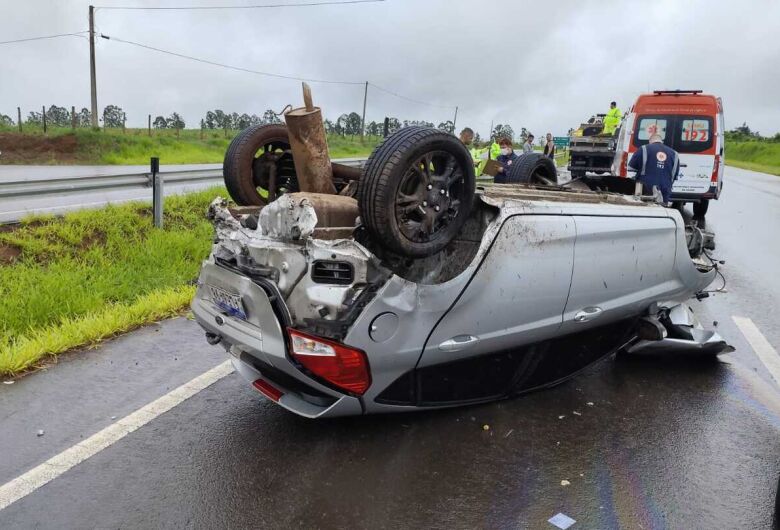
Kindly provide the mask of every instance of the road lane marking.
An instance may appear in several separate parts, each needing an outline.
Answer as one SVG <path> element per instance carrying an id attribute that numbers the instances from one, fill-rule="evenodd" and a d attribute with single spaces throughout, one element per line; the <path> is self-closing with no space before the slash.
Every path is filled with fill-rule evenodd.
<path id="1" fill-rule="evenodd" d="M 133 412 L 86 439 L 69 448 L 0 487 L 0 510 L 35 491 L 85 460 L 105 449 L 174 407 L 225 377 L 233 372 L 231 361 L 226 361 L 175 389 L 167 394 Z"/>
<path id="2" fill-rule="evenodd" d="M 749 317 L 732 316 L 732 318 L 760 360 L 767 369 L 775 381 L 780 385 L 780 356 Z"/>

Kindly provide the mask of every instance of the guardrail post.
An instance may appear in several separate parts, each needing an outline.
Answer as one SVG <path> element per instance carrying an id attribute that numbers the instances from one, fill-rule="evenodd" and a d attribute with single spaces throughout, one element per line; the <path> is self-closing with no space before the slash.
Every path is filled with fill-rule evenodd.
<path id="1" fill-rule="evenodd" d="M 161 229 L 163 225 L 163 178 L 159 171 L 159 157 L 152 157 L 150 163 L 151 167 L 151 171 L 153 191 L 153 216 L 154 226 Z"/>

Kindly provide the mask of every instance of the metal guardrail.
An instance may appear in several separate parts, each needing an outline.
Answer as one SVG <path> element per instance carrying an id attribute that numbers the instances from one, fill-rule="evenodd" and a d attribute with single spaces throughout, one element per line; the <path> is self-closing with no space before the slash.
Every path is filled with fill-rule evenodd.
<path id="1" fill-rule="evenodd" d="M 129 189 L 152 188 L 153 180 L 151 171 L 147 172 L 122 174 L 56 178 L 43 180 L 16 180 L 0 182 L 0 198 L 12 198 L 22 201 L 28 197 L 38 197 L 45 195 L 80 192 L 107 191 L 119 191 Z M 172 171 L 159 171 L 165 185 L 180 185 L 222 180 L 223 176 L 221 168 Z M 336 159 L 334 162 L 353 167 L 361 167 L 366 159 L 360 158 L 350 158 L 348 159 Z"/>

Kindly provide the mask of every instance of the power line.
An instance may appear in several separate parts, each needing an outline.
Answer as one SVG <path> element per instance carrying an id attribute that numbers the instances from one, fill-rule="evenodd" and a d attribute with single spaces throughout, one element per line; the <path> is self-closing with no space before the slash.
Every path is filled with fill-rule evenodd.
<path id="1" fill-rule="evenodd" d="M 209 6 L 97 6 L 96 9 L 111 10 L 213 10 L 244 9 L 278 8 L 289 7 L 310 7 L 332 5 L 343 5 L 383 2 L 387 0 L 332 0 L 334 1 L 311 2 L 284 4 L 241 5 Z"/>
<path id="2" fill-rule="evenodd" d="M 63 37 L 72 36 L 80 36 L 84 34 L 89 32 L 88 30 L 84 31 L 72 33 L 56 34 L 57 35 L 40 36 L 21 39 L 12 40 L 6 41 L 0 41 L 0 45 L 33 41 Z"/>
<path id="3" fill-rule="evenodd" d="M 434 107 L 449 109 L 455 108 L 455 105 L 443 105 L 426 102 L 418 100 L 402 95 L 369 82 L 369 85 L 381 91 L 394 96 L 417 104 Z"/>
<path id="4" fill-rule="evenodd" d="M 267 72 L 260 71 L 216 62 L 162 49 L 147 45 L 101 34 L 102 38 L 128 44 L 153 51 L 211 65 L 233 70 L 265 76 L 284 79 L 309 82 L 331 84 L 354 85 L 363 85 L 363 82 L 315 79 Z"/>
<path id="5" fill-rule="evenodd" d="M 328 84 L 350 85 L 352 86 L 363 85 L 367 82 L 316 79 L 261 71 L 226 64 L 175 52 L 136 42 L 101 34 L 102 38 L 109 40 L 131 45 L 156 52 L 197 62 L 210 65 L 237 71 L 282 79 Z M 431 103 L 411 98 L 387 89 L 370 82 L 367 84 L 388 94 L 413 103 L 421 105 L 445 109 L 452 109 L 456 107 L 452 105 L 443 105 Z"/>

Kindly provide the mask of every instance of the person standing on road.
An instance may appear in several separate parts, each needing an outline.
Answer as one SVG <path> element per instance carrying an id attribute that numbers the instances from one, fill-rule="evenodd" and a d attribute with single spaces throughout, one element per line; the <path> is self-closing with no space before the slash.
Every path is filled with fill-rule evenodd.
<path id="1" fill-rule="evenodd" d="M 526 141 L 523 145 L 522 150 L 524 155 L 533 152 L 533 147 L 534 135 L 532 134 L 528 134 Z"/>
<path id="2" fill-rule="evenodd" d="M 546 142 L 544 148 L 544 154 L 547 158 L 554 159 L 555 155 L 555 144 L 551 133 L 546 133 Z"/>
<path id="3" fill-rule="evenodd" d="M 499 139 L 500 153 L 495 160 L 501 164 L 501 165 L 494 179 L 494 183 L 507 183 L 509 170 L 518 157 L 518 156 L 514 151 L 512 141 L 507 137 L 503 137 Z"/>
<path id="4" fill-rule="evenodd" d="M 622 115 L 621 110 L 617 108 L 615 100 L 610 103 L 610 109 L 607 113 L 603 121 L 604 126 L 602 134 L 607 135 L 613 135 L 618 127 L 621 121 Z"/>
<path id="5" fill-rule="evenodd" d="M 675 150 L 665 145 L 662 138 L 659 134 L 651 134 L 648 145 L 644 145 L 631 156 L 628 166 L 637 171 L 637 180 L 643 184 L 644 189 L 643 194 L 654 194 L 654 187 L 659 190 L 663 198 L 664 205 L 669 205 L 671 198 L 672 185 L 679 172 L 679 155 Z"/>

